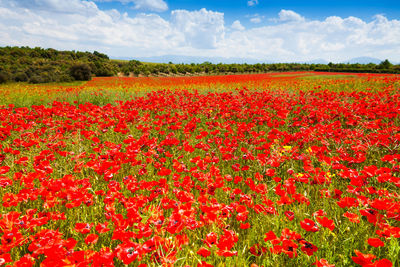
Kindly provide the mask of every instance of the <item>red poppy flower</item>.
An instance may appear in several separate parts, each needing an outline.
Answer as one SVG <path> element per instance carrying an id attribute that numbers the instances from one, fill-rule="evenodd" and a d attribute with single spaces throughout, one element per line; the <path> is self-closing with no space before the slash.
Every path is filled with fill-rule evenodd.
<path id="1" fill-rule="evenodd" d="M 358 206 L 358 202 L 356 198 L 348 197 L 343 197 L 345 198 L 341 198 L 338 202 L 337 200 L 337 205 L 338 203 L 339 207 L 343 208 L 348 207 L 356 207 Z"/>
<path id="2" fill-rule="evenodd" d="M 217 243 L 217 247 L 221 250 L 220 251 L 224 250 L 228 250 L 232 249 L 235 244 L 238 240 L 238 235 L 232 230 L 224 230 L 224 234 L 220 237 Z"/>
<path id="3" fill-rule="evenodd" d="M 260 244 L 256 244 L 249 248 L 250 253 L 251 253 L 256 256 L 260 256 L 266 253 L 267 249 L 268 248 L 260 245 Z"/>
<path id="4" fill-rule="evenodd" d="M 360 223 L 360 219 L 358 215 L 350 212 L 347 212 L 342 215 L 347 218 L 352 222 L 355 223 Z"/>
<path id="5" fill-rule="evenodd" d="M 215 267 L 213 265 L 206 263 L 208 262 L 203 261 L 196 266 L 198 267 Z"/>
<path id="6" fill-rule="evenodd" d="M 197 254 L 201 256 L 206 258 L 207 257 L 212 253 L 207 249 L 203 247 L 201 247 L 197 252 Z"/>
<path id="7" fill-rule="evenodd" d="M 93 223 L 89 224 L 90 223 L 76 223 L 75 230 L 80 233 L 83 234 L 88 234 L 90 232 L 91 228 L 93 225 Z"/>
<path id="8" fill-rule="evenodd" d="M 207 234 L 205 239 L 203 241 L 206 245 L 210 247 L 214 244 L 216 244 L 218 237 L 216 233 L 212 232 L 208 234 Z"/>
<path id="9" fill-rule="evenodd" d="M 265 236 L 264 241 L 267 241 L 265 242 L 278 239 L 274 232 L 272 231 L 270 231 L 266 233 Z"/>
<path id="10" fill-rule="evenodd" d="M 98 223 L 95 228 L 98 233 L 104 233 L 109 231 L 110 229 L 108 228 L 108 224 L 109 224 L 107 220 L 104 224 Z"/>
<path id="11" fill-rule="evenodd" d="M 290 211 L 285 211 L 284 214 L 288 219 L 290 221 L 292 221 L 295 217 L 294 216 L 294 212 Z"/>
<path id="12" fill-rule="evenodd" d="M 317 211 L 312 214 L 313 217 L 320 216 L 326 216 L 327 215 L 325 211 L 321 209 Z"/>
<path id="13" fill-rule="evenodd" d="M 14 207 L 18 206 L 18 205 L 20 201 L 18 197 L 18 195 L 12 193 L 8 193 L 8 192 L 3 195 L 3 201 L 2 205 L 5 207 L 9 207 L 14 206 Z"/>
<path id="14" fill-rule="evenodd" d="M 270 249 L 271 253 L 275 254 L 279 254 L 282 253 L 283 249 L 281 245 L 275 245 L 271 248 Z"/>
<path id="15" fill-rule="evenodd" d="M 329 264 L 327 260 L 322 258 L 322 259 L 317 260 L 315 263 L 312 264 L 315 265 L 318 267 L 335 267 L 335 265 L 333 264 Z"/>
<path id="16" fill-rule="evenodd" d="M 14 267 L 29 267 L 34 266 L 35 260 L 30 254 L 26 254 L 18 260 L 14 262 Z M 1 260 L 1 255 L 0 258 L 0 265 L 2 265 Z"/>
<path id="17" fill-rule="evenodd" d="M 270 177 L 273 177 L 275 174 L 275 169 L 267 169 L 266 171 L 266 175 Z"/>
<path id="18" fill-rule="evenodd" d="M 129 241 L 127 241 L 117 246 L 115 250 L 115 253 L 118 259 L 119 259 L 125 264 L 129 264 L 136 260 L 140 261 L 143 254 L 143 251 L 140 245 L 136 243 Z"/>
<path id="19" fill-rule="evenodd" d="M 9 178 L 0 176 L 0 187 L 3 187 L 4 188 L 13 184 L 13 181 L 10 179 Z"/>
<path id="20" fill-rule="evenodd" d="M 236 220 L 239 221 L 243 222 L 247 220 L 248 216 L 248 212 L 243 212 L 245 213 L 238 213 L 236 217 Z"/>
<path id="21" fill-rule="evenodd" d="M 366 265 L 368 266 L 375 267 L 392 267 L 393 265 L 393 263 L 389 260 L 385 258 L 383 259 L 377 260 L 370 265 Z"/>
<path id="22" fill-rule="evenodd" d="M 246 222 L 248 223 L 241 223 L 240 226 L 241 229 L 247 229 L 251 227 L 250 223 Z"/>
<path id="23" fill-rule="evenodd" d="M 164 167 L 161 168 L 161 169 L 157 174 L 161 176 L 167 176 L 171 174 L 171 170 Z"/>
<path id="24" fill-rule="evenodd" d="M 368 240 L 368 244 L 374 247 L 383 247 L 385 245 L 384 242 L 383 242 L 378 238 L 369 238 Z"/>
<path id="25" fill-rule="evenodd" d="M 307 218 L 300 222 L 301 227 L 304 229 L 304 230 L 312 232 L 316 232 L 320 230 L 319 229 L 315 222 Z"/>
<path id="26" fill-rule="evenodd" d="M 166 229 L 169 233 L 173 234 L 181 232 L 184 227 L 185 226 L 181 215 L 177 213 L 175 213 L 170 216 L 168 225 Z"/>
<path id="27" fill-rule="evenodd" d="M 114 254 L 110 248 L 102 248 L 100 251 L 93 256 L 93 266 L 109 267 L 113 267 L 114 265 L 114 260 L 113 262 Z"/>
<path id="28" fill-rule="evenodd" d="M 335 228 L 335 225 L 333 220 L 331 220 L 326 217 L 317 217 L 317 221 L 324 227 L 330 229 L 332 232 Z"/>
<path id="29" fill-rule="evenodd" d="M 316 250 L 317 252 L 318 248 L 316 246 L 309 242 L 303 242 L 303 244 L 301 248 L 301 250 L 309 256 L 313 255 Z"/>
<path id="30" fill-rule="evenodd" d="M 85 238 L 85 242 L 87 245 L 92 244 L 96 244 L 98 240 L 98 238 L 99 238 L 97 234 L 90 234 Z"/>
<path id="31" fill-rule="evenodd" d="M 352 260 L 357 264 L 364 266 L 372 263 L 372 260 L 376 258 L 376 256 L 371 254 L 364 254 L 357 250 L 354 251 L 357 256 L 352 256 Z"/>
<path id="32" fill-rule="evenodd" d="M 292 258 L 297 257 L 297 249 L 298 245 L 294 242 L 292 240 L 284 239 L 282 242 L 282 249 L 281 251 L 289 256 L 289 258 Z"/>
<path id="33" fill-rule="evenodd" d="M 10 169 L 10 167 L 8 166 L 1 166 L 0 169 L 0 175 L 7 173 Z"/>
<path id="34" fill-rule="evenodd" d="M 4 265 L 4 264 L 12 262 L 12 261 L 11 257 L 9 253 L 4 254 L 0 255 L 0 265 Z"/>
<path id="35" fill-rule="evenodd" d="M 217 254 L 217 255 L 225 257 L 228 257 L 237 256 L 237 251 L 221 250 L 220 250 L 216 252 Z"/>
<path id="36" fill-rule="evenodd" d="M 234 164 L 230 167 L 233 169 L 233 170 L 237 172 L 238 171 L 240 171 L 240 164 L 238 163 Z"/>

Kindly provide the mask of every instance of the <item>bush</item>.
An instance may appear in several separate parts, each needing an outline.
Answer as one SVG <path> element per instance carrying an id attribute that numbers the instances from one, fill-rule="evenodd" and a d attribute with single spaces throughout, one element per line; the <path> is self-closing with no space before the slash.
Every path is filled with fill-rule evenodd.
<path id="1" fill-rule="evenodd" d="M 5 72 L 0 72 L 0 84 L 9 81 L 9 74 L 8 74 Z"/>
<path id="2" fill-rule="evenodd" d="M 24 82 L 28 81 L 29 77 L 28 76 L 25 72 L 20 72 L 16 73 L 14 77 L 14 81 L 19 82 Z"/>
<path id="3" fill-rule="evenodd" d="M 74 81 L 74 78 L 66 74 L 63 74 L 58 77 L 58 82 L 70 82 Z"/>
<path id="4" fill-rule="evenodd" d="M 86 64 L 75 64 L 77 65 L 73 65 L 70 69 L 70 74 L 75 80 L 82 81 L 86 81 L 90 80 L 92 75 L 91 70 L 91 68 Z"/>
<path id="5" fill-rule="evenodd" d="M 43 77 L 37 74 L 33 75 L 29 80 L 30 83 L 36 84 L 41 83 L 45 83 L 46 81 Z"/>

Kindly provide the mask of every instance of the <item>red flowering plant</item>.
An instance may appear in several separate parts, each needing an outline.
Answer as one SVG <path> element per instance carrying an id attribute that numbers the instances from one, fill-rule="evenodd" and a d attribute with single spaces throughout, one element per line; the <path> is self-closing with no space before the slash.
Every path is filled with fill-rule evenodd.
<path id="1" fill-rule="evenodd" d="M 195 266 L 232 265 L 293 265 L 340 266 L 352 263 L 364 266 L 396 266 L 400 264 L 397 251 L 400 234 L 400 168 L 399 77 L 395 75 L 341 74 L 295 72 L 297 73 L 183 77 L 96 78 L 81 86 L 72 88 L 50 85 L 2 85 L 0 89 L 6 93 L 0 100 L 0 194 L 2 211 L 0 217 L 0 263 L 17 266 L 48 265 L 58 266 L 181 265 Z M 24 92 L 36 104 L 25 106 L 16 98 L 17 92 Z M 48 96 L 40 103 L 38 96 Z"/>

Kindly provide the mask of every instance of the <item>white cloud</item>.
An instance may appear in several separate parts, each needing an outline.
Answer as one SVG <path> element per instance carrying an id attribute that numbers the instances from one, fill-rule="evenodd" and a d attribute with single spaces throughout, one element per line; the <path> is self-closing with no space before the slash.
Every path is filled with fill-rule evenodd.
<path id="1" fill-rule="evenodd" d="M 168 10 L 168 6 L 166 2 L 162 0 L 93 0 L 96 2 L 120 2 L 124 4 L 128 4 L 132 3 L 134 4 L 133 8 L 135 9 L 149 11 L 162 12 Z"/>
<path id="2" fill-rule="evenodd" d="M 101 11 L 93 2 L 77 1 L 81 6 L 77 5 L 74 13 L 54 13 L 53 6 L 28 9 L 26 6 L 22 7 L 18 5 L 9 6 L 0 2 L 0 45 L 20 45 L 50 47 L 69 50 L 92 50 L 103 51 L 111 55 L 116 55 L 120 56 L 132 54 L 132 50 L 136 54 L 151 55 L 150 51 L 164 52 L 178 45 L 179 34 L 175 33 L 169 22 L 154 14 L 141 14 L 135 17 L 130 17 L 126 14 L 121 14 L 115 10 Z"/>
<path id="3" fill-rule="evenodd" d="M 241 31 L 245 30 L 245 27 L 241 24 L 239 20 L 237 20 L 233 22 L 231 26 L 232 29 L 236 30 Z"/>
<path id="4" fill-rule="evenodd" d="M 265 17 L 258 14 L 253 14 L 255 15 L 249 16 L 246 17 L 250 17 L 250 22 L 254 23 L 255 24 L 261 23 L 262 21 Z"/>
<path id="5" fill-rule="evenodd" d="M 258 4 L 258 0 L 249 0 L 247 3 L 248 6 L 254 6 Z"/>
<path id="6" fill-rule="evenodd" d="M 250 21 L 251 22 L 256 24 L 261 23 L 261 18 L 259 17 L 253 17 L 255 18 L 251 18 Z"/>
<path id="7" fill-rule="evenodd" d="M 211 48 L 215 48 L 218 42 L 224 38 L 224 14 L 218 12 L 208 11 L 204 8 L 197 11 L 192 12 L 185 10 L 175 10 L 171 12 L 171 22 L 175 29 L 179 32 L 183 34 L 185 39 L 184 45 L 190 46 L 196 48 L 203 48 L 207 49 Z"/>
<path id="8" fill-rule="evenodd" d="M 279 13 L 279 21 L 282 22 L 290 22 L 294 21 L 297 22 L 304 21 L 304 19 L 302 16 L 295 12 L 290 10 L 286 10 L 282 9 Z"/>
<path id="9" fill-rule="evenodd" d="M 244 27 L 238 20 L 226 27 L 223 13 L 203 9 L 195 11 L 181 10 L 173 10 L 169 19 L 165 19 L 154 13 L 146 13 L 133 16 L 114 10 L 100 10 L 94 2 L 81 0 L 62 1 L 58 0 L 24 0 L 4 1 L 0 0 L 0 46 L 10 45 L 51 47 L 56 49 L 65 50 L 101 51 L 111 56 L 124 57 L 138 57 L 168 55 L 185 55 L 211 57 L 237 57 L 279 61 L 303 61 L 319 58 L 334 62 L 342 61 L 361 56 L 368 56 L 400 62 L 400 20 L 389 19 L 382 15 L 377 15 L 369 21 L 354 17 L 343 18 L 336 16 L 328 17 L 322 20 L 310 20 L 292 11 L 281 11 L 275 23 L 265 26 Z M 262 16 L 258 15 L 261 21 Z"/>
<path id="10" fill-rule="evenodd" d="M 12 8 L 13 7 L 16 9 L 21 8 L 25 9 L 34 10 L 38 12 L 48 12 L 70 14 L 80 14 L 89 16 L 95 14 L 98 10 L 96 4 L 90 1 L 72 0 L 67 1 L 63 0 L 11 0 L 8 2 L 8 6 Z"/>

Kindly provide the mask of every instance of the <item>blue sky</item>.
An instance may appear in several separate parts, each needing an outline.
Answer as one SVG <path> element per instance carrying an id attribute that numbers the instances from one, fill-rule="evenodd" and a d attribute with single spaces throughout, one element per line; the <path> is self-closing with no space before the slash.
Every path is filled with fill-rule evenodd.
<path id="1" fill-rule="evenodd" d="M 309 1 L 289 0 L 261 0 L 257 1 L 235 0 L 196 0 L 167 0 L 166 2 L 169 9 L 158 13 L 169 15 L 169 11 L 177 9 L 196 10 L 203 8 L 215 11 L 224 12 L 225 16 L 231 20 L 245 17 L 246 14 L 259 13 L 268 16 L 273 16 L 283 9 L 293 10 L 311 19 L 321 19 L 328 16 L 356 16 L 362 19 L 368 19 L 377 14 L 383 14 L 389 18 L 400 18 L 400 1 L 386 0 L 375 1 L 367 0 L 323 0 Z M 134 4 L 127 2 L 127 3 L 115 1 L 105 2 L 96 2 L 100 8 L 108 9 L 115 8 L 122 12 L 126 12 L 134 14 L 142 11 L 131 8 Z M 247 2 L 253 2 L 254 4 L 250 6 Z"/>
<path id="2" fill-rule="evenodd" d="M 323 19 L 330 16 L 339 16 L 343 17 L 354 16 L 365 20 L 369 20 L 374 16 L 378 14 L 384 15 L 390 19 L 400 18 L 400 1 L 386 0 L 349 0 L 345 1 L 341 0 L 308 1 L 290 0 L 260 0 L 256 1 L 236 0 L 208 0 L 204 1 L 188 0 L 169 0 L 164 2 L 169 6 L 167 10 L 157 12 L 163 17 L 168 18 L 170 14 L 170 10 L 180 9 L 191 10 L 197 10 L 203 8 L 224 13 L 226 22 L 232 22 L 238 19 L 243 20 L 243 24 L 247 23 L 246 18 L 252 15 L 257 14 L 267 17 L 274 17 L 282 9 L 295 11 L 310 19 Z M 110 9 L 114 8 L 122 12 L 127 12 L 132 16 L 144 11 L 132 9 L 132 3 L 126 3 L 115 1 L 110 2 L 97 2 L 99 7 L 105 9 Z"/>
<path id="3" fill-rule="evenodd" d="M 326 1 L 224 0 L 205 1 L 185 0 L 53 0 L 0 0 L 0 46 L 12 45 L 49 47 L 65 50 L 96 50 L 117 58 L 138 58 L 171 55 L 184 56 L 230 58 L 280 62 L 307 61 L 318 59 L 335 62 L 340 62 L 356 57 L 373 57 L 400 62 L 400 1 L 390 1 L 386 0 L 374 1 L 367 0 L 361 1 Z"/>

